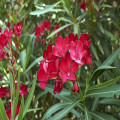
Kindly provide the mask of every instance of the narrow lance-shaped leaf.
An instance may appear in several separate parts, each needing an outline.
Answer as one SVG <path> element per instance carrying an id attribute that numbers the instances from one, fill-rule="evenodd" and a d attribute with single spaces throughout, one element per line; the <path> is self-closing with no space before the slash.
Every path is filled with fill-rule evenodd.
<path id="1" fill-rule="evenodd" d="M 120 76 L 117 77 L 113 79 L 99 84 L 100 85 L 95 85 L 91 87 L 88 88 L 88 90 L 91 90 L 103 88 L 111 85 L 116 83 L 116 82 L 120 80 Z"/>
<path id="2" fill-rule="evenodd" d="M 91 116 L 89 112 L 85 106 L 85 120 L 92 120 Z"/>
<path id="3" fill-rule="evenodd" d="M 120 100 L 116 98 L 106 98 L 101 100 L 100 99 L 99 104 L 101 104 L 114 105 L 120 106 Z"/>
<path id="4" fill-rule="evenodd" d="M 69 103 L 66 102 L 64 103 L 60 103 L 56 104 L 49 108 L 42 118 L 42 120 L 46 119 L 50 119 L 48 118 L 51 117 L 53 113 L 54 114 L 55 113 L 66 106 L 71 104 L 71 102 L 67 102 Z"/>
<path id="5" fill-rule="evenodd" d="M 27 112 L 28 109 L 32 100 L 32 99 L 34 92 L 36 84 L 37 76 L 36 74 L 35 77 L 33 81 L 32 86 L 28 95 L 27 99 L 25 103 L 23 115 L 22 119 L 24 117 Z"/>
<path id="6" fill-rule="evenodd" d="M 115 118 L 110 115 L 104 113 L 98 112 L 90 112 L 92 116 L 95 120 L 118 120 Z"/>
<path id="7" fill-rule="evenodd" d="M 22 97 L 21 101 L 20 108 L 18 116 L 18 120 L 22 120 L 23 113 L 24 107 L 24 98 Z"/>
<path id="8" fill-rule="evenodd" d="M 73 24 L 67 24 L 63 26 L 53 32 L 49 35 L 48 35 L 47 39 L 48 39 L 60 31 L 69 26 Z"/>
<path id="9" fill-rule="evenodd" d="M 115 67 L 108 66 L 112 64 L 117 57 L 119 52 L 120 52 L 120 48 L 119 48 L 113 52 L 112 55 L 111 55 L 102 63 L 100 67 L 96 69 L 91 77 L 90 82 L 91 82 L 97 79 L 97 77 L 98 77 L 107 69 L 112 69 Z"/>
<path id="10" fill-rule="evenodd" d="M 50 12 L 63 12 L 65 11 L 61 9 L 57 9 L 53 8 L 58 6 L 57 5 L 61 2 L 58 2 L 52 5 L 46 5 L 44 9 L 42 8 L 41 10 L 41 7 L 36 6 L 36 8 L 40 9 L 32 12 L 29 13 L 32 15 L 40 15 Z"/>
<path id="11" fill-rule="evenodd" d="M 80 100 L 76 101 L 73 101 L 73 103 L 67 106 L 63 109 L 57 113 L 52 117 L 48 120 L 56 120 L 54 119 L 58 120 L 62 120 L 60 119 L 64 118 L 64 116 L 68 114 L 71 110 L 72 109 L 78 104 Z"/>
<path id="12" fill-rule="evenodd" d="M 8 120 L 8 117 L 5 110 L 4 105 L 0 97 L 0 119 L 3 120 Z"/>
<path id="13" fill-rule="evenodd" d="M 40 57 L 35 59 L 29 66 L 26 70 L 25 73 L 29 71 L 32 67 L 42 60 L 43 58 L 41 55 Z"/>
<path id="14" fill-rule="evenodd" d="M 120 85 L 118 84 L 119 85 L 114 85 L 107 87 L 95 90 L 89 91 L 88 92 L 86 96 L 87 97 L 113 97 L 116 93 L 116 95 L 120 95 Z"/>

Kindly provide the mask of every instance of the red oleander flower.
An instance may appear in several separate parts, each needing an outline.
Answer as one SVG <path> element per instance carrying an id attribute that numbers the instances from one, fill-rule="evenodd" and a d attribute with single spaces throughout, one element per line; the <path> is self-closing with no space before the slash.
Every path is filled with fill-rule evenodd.
<path id="1" fill-rule="evenodd" d="M 43 59 L 40 63 L 40 68 L 37 73 L 37 79 L 40 81 L 39 86 L 43 89 L 45 88 L 48 81 L 50 79 L 56 78 L 57 79 L 54 86 L 54 94 L 59 93 L 62 91 L 63 84 L 69 80 L 74 81 L 76 80 L 75 75 L 78 69 L 79 65 L 81 66 L 86 63 L 88 64 L 92 64 L 91 60 L 92 56 L 90 52 L 90 50 L 89 46 L 91 42 L 91 40 L 89 40 L 89 38 L 88 34 L 84 33 L 83 33 L 78 40 L 78 34 L 74 35 L 73 33 L 70 33 L 63 41 L 63 39 L 60 35 L 56 40 L 56 46 L 53 45 L 53 46 L 49 44 L 47 48 L 47 50 L 45 50 L 43 55 Z M 76 87 L 75 85 L 76 92 L 77 91 L 78 91 Z M 69 50 L 69 54 L 68 52 Z"/>
<path id="2" fill-rule="evenodd" d="M 54 31 L 60 28 L 60 25 L 59 24 L 54 27 Z M 61 33 L 59 32 L 61 31 L 57 32 L 57 34 Z"/>
<path id="3" fill-rule="evenodd" d="M 6 46 L 7 46 L 8 43 L 11 43 L 11 39 L 10 41 L 12 34 L 12 33 L 10 29 L 8 30 L 9 29 L 5 29 L 4 33 L 1 33 L 0 36 L 0 47 L 3 48 Z"/>
<path id="4" fill-rule="evenodd" d="M 83 1 L 83 3 L 81 3 L 80 8 L 84 10 L 85 12 L 86 10 L 86 5 Z"/>
<path id="5" fill-rule="evenodd" d="M 53 55 L 60 57 L 65 57 L 67 52 L 69 49 L 69 38 L 67 37 L 66 36 L 63 42 L 63 39 L 60 35 L 56 40 L 56 47 L 54 46 L 52 46 L 53 51 Z"/>
<path id="6" fill-rule="evenodd" d="M 20 22 L 16 23 L 18 24 L 14 24 L 13 32 L 14 32 L 19 38 L 22 33 L 22 23 Z"/>
<path id="7" fill-rule="evenodd" d="M 57 76 L 58 76 L 58 69 L 59 59 L 57 59 L 57 60 L 52 62 L 48 62 L 43 59 L 40 63 L 40 68 L 37 73 L 37 79 L 40 81 L 39 86 L 43 89 L 44 89 L 49 79 L 51 79 Z"/>
<path id="8" fill-rule="evenodd" d="M 54 86 L 54 94 L 56 94 L 61 93 L 61 92 L 63 88 L 63 83 L 61 79 L 57 79 Z"/>
<path id="9" fill-rule="evenodd" d="M 44 28 L 47 30 L 50 30 L 50 22 L 48 21 L 43 21 Z"/>
<path id="10" fill-rule="evenodd" d="M 20 85 L 19 96 L 23 96 L 27 94 L 28 92 L 27 86 L 24 84 L 21 86 Z"/>
<path id="11" fill-rule="evenodd" d="M 0 38 L 0 47 L 4 48 L 4 45 L 5 47 L 8 43 L 8 40 L 4 33 L 1 33 Z"/>
<path id="12" fill-rule="evenodd" d="M 11 106 L 10 109 L 7 110 L 6 108 L 6 113 L 9 119 L 10 120 L 11 120 Z M 19 112 L 20 108 L 20 104 L 17 105 L 15 116 L 14 119 L 15 120 L 15 119 Z"/>
<path id="13" fill-rule="evenodd" d="M 10 30 L 10 22 L 5 22 L 5 24 Z"/>
<path id="14" fill-rule="evenodd" d="M 49 61 L 53 61 L 57 59 L 57 57 L 53 55 L 52 49 L 52 45 L 49 44 L 47 48 L 47 50 L 44 50 L 43 57 L 44 59 Z"/>
<path id="15" fill-rule="evenodd" d="M 44 33 L 44 29 L 40 24 L 37 28 L 36 26 L 35 36 L 37 36 L 37 37 Z"/>
<path id="16" fill-rule="evenodd" d="M 90 54 L 90 50 L 89 46 L 91 42 L 91 40 L 88 41 L 89 37 L 88 34 L 82 34 L 79 39 L 79 41 L 75 42 L 71 41 L 70 45 L 70 49 L 69 50 L 71 58 L 80 65 L 82 65 L 86 63 L 90 65 L 92 64 L 91 57 L 92 59 L 92 55 Z"/>
<path id="17" fill-rule="evenodd" d="M 40 25 L 36 27 L 35 36 L 37 36 L 37 37 L 43 34 L 44 34 L 45 30 L 50 30 L 50 22 L 48 21 L 43 21 Z"/>
<path id="18" fill-rule="evenodd" d="M 4 33 L 6 37 L 9 44 L 13 44 L 12 43 L 11 39 L 12 35 L 11 29 L 7 30 L 9 29 L 5 29 Z"/>
<path id="19" fill-rule="evenodd" d="M 7 94 L 7 87 L 1 87 L 0 90 L 0 98 L 3 97 L 5 97 Z"/>
<path id="20" fill-rule="evenodd" d="M 73 92 L 78 92 L 79 94 L 79 87 L 76 81 L 73 86 Z"/>
<path id="21" fill-rule="evenodd" d="M 20 85 L 19 94 L 19 96 L 23 96 L 27 94 L 28 92 L 27 86 L 24 84 L 22 85 Z M 9 91 L 7 91 L 7 96 L 10 96 L 11 95 L 10 86 L 9 87 Z M 15 83 L 15 94 L 17 90 L 17 83 Z"/>
<path id="22" fill-rule="evenodd" d="M 64 82 L 68 82 L 66 81 L 68 80 L 74 81 L 76 79 L 75 76 L 76 71 L 77 73 L 78 68 L 78 64 L 71 59 L 70 54 L 67 54 L 65 58 L 61 58 L 63 59 L 61 60 L 59 65 L 60 73 L 59 74 L 64 84 Z"/>
<path id="23" fill-rule="evenodd" d="M 72 41 L 76 42 L 78 39 L 78 35 L 76 33 L 75 35 L 72 33 L 71 33 L 68 35 L 70 42 Z"/>

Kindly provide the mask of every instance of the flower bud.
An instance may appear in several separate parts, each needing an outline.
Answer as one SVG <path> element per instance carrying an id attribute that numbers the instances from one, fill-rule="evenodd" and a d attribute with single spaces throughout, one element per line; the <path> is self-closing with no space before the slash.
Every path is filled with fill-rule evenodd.
<path id="1" fill-rule="evenodd" d="M 76 81 L 73 86 L 73 92 L 78 92 L 79 94 L 79 87 Z"/>
<path id="2" fill-rule="evenodd" d="M 54 94 L 57 94 L 61 92 L 63 87 L 63 84 L 61 79 L 57 79 L 59 80 L 56 80 L 54 87 Z"/>

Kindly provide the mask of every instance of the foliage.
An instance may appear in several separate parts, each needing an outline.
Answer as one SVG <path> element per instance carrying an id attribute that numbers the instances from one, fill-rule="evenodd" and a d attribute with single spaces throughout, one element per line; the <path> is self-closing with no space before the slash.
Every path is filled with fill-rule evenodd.
<path id="1" fill-rule="evenodd" d="M 119 97 L 120 93 L 120 47 L 119 49 L 120 44 L 119 40 L 120 24 L 119 20 L 120 16 L 120 0 L 41 0 L 16 0 L 18 1 L 0 0 L 0 7 L 1 11 L 0 18 L 0 107 L 0 120 L 8 120 L 6 119 L 17 120 L 34 120 L 38 119 L 47 120 L 110 120 L 119 120 L 120 118 L 119 112 L 120 108 L 120 101 Z M 67 44 L 63 41 L 67 41 L 68 38 L 69 43 Z M 68 72 L 73 76 L 69 78 Z M 77 54 L 81 54 L 80 56 L 74 57 Z M 62 51 L 59 45 L 63 46 Z M 65 48 L 68 44 L 70 48 Z M 59 59 L 59 63 L 55 62 Z M 67 68 L 69 63 L 69 71 Z M 65 73 L 63 69 L 67 69 Z M 84 56 L 83 52 L 87 53 Z M 75 50 L 73 53 L 73 46 Z M 58 68 L 56 64 L 60 65 Z M 58 42 L 61 41 L 62 45 Z M 72 70 L 74 66 L 74 71 Z"/>

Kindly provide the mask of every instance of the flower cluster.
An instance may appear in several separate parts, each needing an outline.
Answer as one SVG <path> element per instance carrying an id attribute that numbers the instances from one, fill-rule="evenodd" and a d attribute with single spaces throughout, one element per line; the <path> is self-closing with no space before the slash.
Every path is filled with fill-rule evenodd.
<path id="1" fill-rule="evenodd" d="M 36 43 L 40 41 L 42 43 L 40 44 L 45 44 L 45 40 L 42 38 L 40 39 L 39 37 L 40 35 L 43 36 L 45 35 L 45 31 L 50 31 L 50 22 L 48 21 L 43 21 L 40 25 L 36 27 L 35 35 L 37 38 L 35 40 Z"/>
<path id="2" fill-rule="evenodd" d="M 35 42 L 35 46 L 36 48 L 36 43 L 40 42 L 41 44 L 45 44 L 45 39 L 44 39 L 48 32 L 50 32 L 51 25 L 49 21 L 43 21 L 40 25 L 36 27 L 35 34 L 36 37 Z M 54 31 L 60 28 L 60 25 L 59 24 L 57 25 L 53 28 L 53 32 Z M 59 32 L 55 35 L 57 35 L 61 32 Z"/>
<path id="3" fill-rule="evenodd" d="M 8 30 L 9 29 L 5 29 L 4 33 L 0 33 L 0 62 L 5 56 L 5 52 L 4 47 L 7 47 L 8 44 L 11 44 L 11 39 L 12 33 L 10 29 Z"/>
<path id="4" fill-rule="evenodd" d="M 22 22 L 18 22 L 17 24 L 14 24 L 13 31 L 13 33 L 19 37 L 20 37 L 20 36 L 22 33 Z"/>
<path id="5" fill-rule="evenodd" d="M 8 55 L 5 50 L 4 48 L 7 47 L 5 48 L 9 48 L 12 46 L 8 46 L 12 44 L 11 38 L 13 34 L 14 35 L 20 37 L 20 36 L 22 33 L 22 23 L 20 22 L 16 24 L 14 24 L 14 26 L 13 30 L 11 30 L 9 21 L 8 23 L 6 22 L 5 21 L 6 27 L 9 27 L 5 29 L 3 33 L 2 34 L 2 30 L 0 30 L 0 61 L 7 56 L 8 56 Z"/>
<path id="6" fill-rule="evenodd" d="M 91 4 L 91 0 L 86 0 L 88 1 L 84 0 L 83 1 L 80 6 L 81 9 L 85 11 L 86 11 L 88 5 L 89 8 L 87 9 L 91 9 L 91 5 L 89 4 Z M 101 11 L 101 9 L 99 9 L 98 12 L 99 14 Z M 99 1 L 98 0 L 94 0 L 95 3 Z"/>
<path id="7" fill-rule="evenodd" d="M 40 63 L 40 68 L 37 73 L 37 77 L 40 82 L 39 85 L 42 89 L 44 89 L 49 79 L 56 79 L 56 81 L 54 87 L 54 94 L 62 92 L 63 84 L 68 81 L 66 80 L 75 81 L 76 79 L 75 75 L 77 72 L 78 68 L 86 63 L 90 65 L 92 64 L 91 60 L 92 56 L 90 52 L 90 50 L 89 46 L 91 42 L 91 40 L 89 40 L 89 38 L 88 34 L 84 33 L 78 39 L 78 35 L 76 33 L 75 37 L 73 33 L 71 33 L 67 36 L 66 36 L 64 40 L 63 39 L 60 35 L 56 40 L 56 47 L 54 44 L 53 46 L 49 44 L 47 48 L 48 49 L 44 51 L 43 55 L 43 59 Z"/>
<path id="8" fill-rule="evenodd" d="M 10 85 L 9 87 L 1 87 L 0 90 L 0 98 L 3 97 L 10 97 L 11 93 L 10 89 Z M 19 95 L 19 96 L 23 96 L 27 94 L 28 92 L 27 86 L 24 84 L 20 86 Z M 17 89 L 17 83 L 15 83 L 15 93 Z"/>

